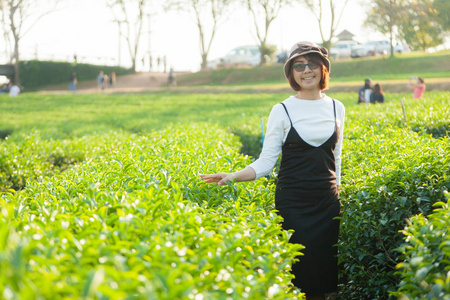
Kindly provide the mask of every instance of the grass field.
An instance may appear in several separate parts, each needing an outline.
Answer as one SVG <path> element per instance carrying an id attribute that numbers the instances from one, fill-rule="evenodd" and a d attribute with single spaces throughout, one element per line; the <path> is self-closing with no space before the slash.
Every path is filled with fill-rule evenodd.
<path id="1" fill-rule="evenodd" d="M 450 51 L 446 50 L 440 52 L 429 54 L 421 52 L 415 52 L 398 55 L 391 59 L 389 56 L 383 57 L 364 58 L 341 61 L 333 61 L 331 65 L 331 81 L 337 84 L 351 82 L 362 83 L 367 76 L 378 81 L 403 80 L 408 80 L 411 75 L 422 77 L 426 80 L 430 78 L 450 78 Z M 224 69 L 213 71 L 208 71 L 180 76 L 177 80 L 180 85 L 235 85 L 264 84 L 276 84 L 285 83 L 285 78 L 280 65 L 269 66 L 251 69 Z"/>
<path id="2" fill-rule="evenodd" d="M 291 93 L 250 93 L 190 94 L 168 93 L 155 93 L 151 94 L 114 94 L 54 95 L 25 94 L 18 98 L 10 98 L 6 95 L 0 95 L 0 108 L 3 114 L 0 124 L 1 130 L 17 133 L 29 132 L 34 129 L 51 138 L 64 138 L 77 137 L 91 133 L 101 133 L 113 130 L 122 130 L 134 133 L 147 133 L 153 130 L 160 130 L 171 124 L 188 124 L 194 122 L 204 122 L 213 123 L 226 128 L 236 128 L 244 126 L 252 126 L 259 128 L 260 118 L 266 119 L 272 106 L 293 94 Z M 355 93 L 329 93 L 329 96 L 341 100 L 346 106 L 351 107 L 356 104 Z M 396 102 L 403 98 L 411 100 L 411 93 L 386 94 L 387 103 Z M 432 98 L 440 92 L 426 93 L 426 99 Z"/>

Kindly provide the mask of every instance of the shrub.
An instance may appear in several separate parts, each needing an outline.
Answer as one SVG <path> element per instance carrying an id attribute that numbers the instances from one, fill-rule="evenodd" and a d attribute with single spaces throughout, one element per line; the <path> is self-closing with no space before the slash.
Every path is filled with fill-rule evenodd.
<path id="1" fill-rule="evenodd" d="M 360 107 L 351 112 L 347 120 L 347 124 L 343 166 L 343 189 L 342 193 L 343 205 L 341 219 L 341 232 L 339 244 L 339 258 L 341 266 L 341 291 L 340 295 L 342 299 L 386 299 L 390 297 L 388 291 L 395 291 L 400 278 L 396 273 L 395 267 L 401 260 L 400 254 L 396 249 L 404 242 L 399 231 L 404 228 L 407 219 L 417 214 L 431 214 L 433 204 L 444 200 L 444 192 L 450 188 L 448 180 L 450 175 L 449 164 L 450 143 L 448 139 L 434 139 L 426 133 L 419 135 L 405 127 L 399 128 L 395 118 L 385 116 L 399 111 L 398 107 L 388 104 L 376 110 L 372 107 Z M 417 112 L 417 119 L 421 117 Z"/>
<path id="2" fill-rule="evenodd" d="M 23 135 L 19 138 L 22 142 L 18 142 L 7 139 L 0 142 L 0 151 L 2 154 L 0 157 L 0 192 L 4 192 L 8 189 L 19 190 L 23 189 L 26 185 L 27 181 L 33 181 L 41 177 L 50 176 L 56 172 L 64 171 L 68 166 L 81 162 L 85 159 L 85 152 L 88 148 L 88 144 L 86 140 L 81 139 L 77 140 L 45 140 L 41 138 L 38 132 L 27 135 Z"/>
<path id="3" fill-rule="evenodd" d="M 398 273 L 402 275 L 402 280 L 399 285 L 397 292 L 392 294 L 402 299 L 450 299 L 450 198 L 447 194 L 447 203 L 439 202 L 434 205 L 440 208 L 434 210 L 434 213 L 427 217 L 420 215 L 413 217 L 408 223 L 408 225 L 403 231 L 406 243 L 400 247 L 405 261 L 396 265 L 400 270 Z"/>
<path id="4" fill-rule="evenodd" d="M 25 87 L 25 91 L 32 91 L 41 88 L 45 86 L 65 83 L 69 84 L 69 78 L 73 71 L 77 72 L 77 77 L 78 81 L 91 80 L 95 80 L 99 72 L 103 70 L 105 73 L 116 72 L 116 75 L 121 75 L 130 74 L 131 70 L 120 67 L 112 66 L 102 66 L 86 64 L 74 64 L 66 62 L 60 62 L 44 61 L 32 60 L 30 61 L 24 61 L 20 63 L 19 68 L 21 85 Z"/>
<path id="5" fill-rule="evenodd" d="M 6 298 L 135 298 L 160 299 L 304 299 L 291 284 L 290 267 L 301 246 L 288 243 L 289 233 L 281 229 L 280 218 L 273 210 L 271 187 L 257 182 L 219 187 L 202 182 L 197 175 L 206 171 L 226 171 L 241 167 L 249 161 L 238 153 L 240 145 L 237 138 L 214 126 L 192 125 L 188 127 L 173 127 L 144 136 L 139 136 L 122 133 L 86 137 L 96 145 L 83 163 L 75 165 L 64 172 L 32 181 L 21 191 L 4 193 L 0 198 L 0 288 Z"/>

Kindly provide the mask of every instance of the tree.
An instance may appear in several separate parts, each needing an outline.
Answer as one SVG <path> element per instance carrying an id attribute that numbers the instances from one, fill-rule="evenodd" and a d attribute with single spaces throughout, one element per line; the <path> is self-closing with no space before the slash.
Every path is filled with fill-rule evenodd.
<path id="1" fill-rule="evenodd" d="M 107 4 L 110 8 L 114 17 L 114 22 L 119 23 L 119 36 L 123 36 L 127 43 L 129 53 L 132 63 L 132 70 L 136 72 L 137 53 L 142 32 L 146 6 L 146 0 L 108 0 Z M 125 28 L 121 25 L 122 23 Z"/>
<path id="2" fill-rule="evenodd" d="M 261 59 L 260 64 L 262 65 L 266 63 L 267 56 L 269 58 L 274 51 L 273 46 L 267 44 L 267 40 L 269 31 L 269 28 L 271 24 L 277 17 L 281 8 L 290 3 L 290 0 L 247 0 L 247 7 L 253 18 L 256 34 L 259 44 L 259 48 L 261 55 Z M 263 22 L 260 22 L 259 16 L 264 16 Z"/>
<path id="3" fill-rule="evenodd" d="M 32 0 L 0 0 L 0 20 L 4 33 L 6 44 L 13 44 L 12 47 L 13 48 L 11 62 L 14 66 L 15 75 L 14 80 L 16 84 L 20 84 L 19 64 L 20 62 L 20 40 L 32 29 L 35 24 L 48 14 L 56 10 L 57 3 L 52 1 L 46 2 L 48 9 L 42 10 L 42 1 Z"/>
<path id="4" fill-rule="evenodd" d="M 203 71 L 207 66 L 207 59 L 214 39 L 219 26 L 228 17 L 230 4 L 234 1 L 230 0 L 170 0 L 166 2 L 166 9 L 182 11 L 190 13 L 198 30 L 200 46 L 201 60 L 201 68 Z M 208 24 L 208 26 L 204 25 Z"/>
<path id="5" fill-rule="evenodd" d="M 326 25 L 325 18 L 329 17 L 324 15 L 324 6 L 323 1 L 328 1 L 326 0 L 304 0 L 304 2 L 309 9 L 313 14 L 318 21 L 319 29 L 324 48 L 330 49 L 332 42 L 332 40 L 335 36 L 336 31 L 340 22 L 342 15 L 349 0 L 338 1 L 328 0 L 329 6 L 331 17 L 330 15 L 329 33 L 328 37 L 325 37 L 324 28 Z M 343 2 L 339 13 L 339 9 L 336 5 L 336 2 Z"/>
<path id="6" fill-rule="evenodd" d="M 450 1 L 446 0 L 434 0 L 434 6 L 436 10 L 436 17 L 437 17 L 436 21 L 440 24 L 444 31 L 449 32 L 450 32 Z"/>
<path id="7" fill-rule="evenodd" d="M 400 22 L 404 7 L 404 0 L 372 0 L 370 10 L 365 21 L 365 25 L 374 29 L 385 35 L 389 35 L 390 47 L 390 55 L 393 56 L 394 54 L 394 47 L 393 42 L 399 22 Z"/>
<path id="8" fill-rule="evenodd" d="M 399 37 L 402 39 L 414 49 L 426 50 L 428 48 L 437 46 L 442 44 L 444 40 L 445 30 L 440 22 L 439 14 L 443 14 L 435 8 L 435 1 L 431 0 L 417 0 L 413 1 L 409 0 L 406 5 L 402 9 L 402 17 L 399 22 Z"/>

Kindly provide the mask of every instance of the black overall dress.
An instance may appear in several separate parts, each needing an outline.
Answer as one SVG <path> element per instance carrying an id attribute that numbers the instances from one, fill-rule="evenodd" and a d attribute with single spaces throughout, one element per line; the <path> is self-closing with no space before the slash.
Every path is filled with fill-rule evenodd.
<path id="1" fill-rule="evenodd" d="M 282 225 L 285 230 L 294 229 L 294 233 L 289 242 L 303 244 L 306 248 L 300 251 L 305 255 L 298 257 L 299 261 L 292 266 L 292 273 L 296 276 L 292 283 L 308 296 L 330 293 L 336 291 L 338 278 L 337 255 L 337 245 L 340 224 L 338 220 L 332 220 L 340 214 L 339 194 L 336 183 L 336 168 L 334 154 L 334 150 L 339 137 L 339 130 L 337 126 L 335 101 L 333 98 L 333 104 L 335 124 L 335 130 L 331 137 L 324 143 L 317 147 L 311 146 L 303 140 L 294 128 L 286 106 L 282 102 L 292 126 L 282 147 L 282 156 L 275 196 L 275 206 L 284 220 Z"/>

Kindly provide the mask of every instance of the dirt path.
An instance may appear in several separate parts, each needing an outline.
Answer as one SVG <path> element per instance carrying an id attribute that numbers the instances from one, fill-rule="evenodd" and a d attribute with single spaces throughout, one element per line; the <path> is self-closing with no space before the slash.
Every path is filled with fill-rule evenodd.
<path id="1" fill-rule="evenodd" d="M 78 82 L 77 87 L 77 93 L 96 93 L 100 92 L 109 93 L 117 93 L 140 92 L 155 90 L 160 90 L 166 87 L 168 79 L 168 73 L 146 72 L 140 72 L 138 73 L 117 77 L 116 83 L 114 88 L 105 88 L 103 91 L 97 87 L 96 80 Z M 68 90 L 68 84 L 64 84 L 62 85 L 57 85 L 48 87 L 44 90 L 39 91 L 38 93 L 73 93 Z M 183 74 L 181 73 L 175 73 L 175 76 Z"/>

